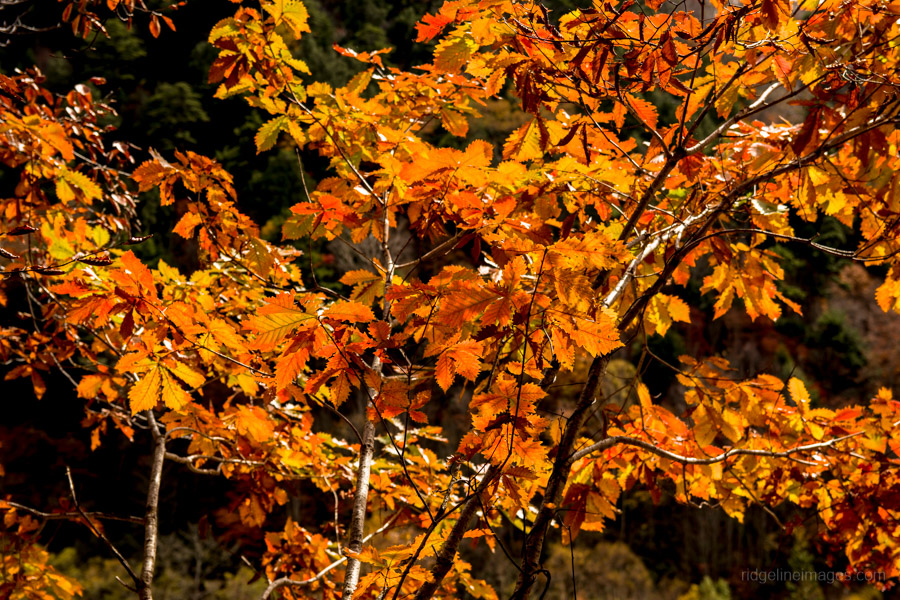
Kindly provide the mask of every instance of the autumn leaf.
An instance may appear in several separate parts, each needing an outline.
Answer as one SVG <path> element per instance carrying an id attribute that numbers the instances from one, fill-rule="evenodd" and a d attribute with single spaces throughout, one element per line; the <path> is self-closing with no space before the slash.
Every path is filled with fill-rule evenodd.
<path id="1" fill-rule="evenodd" d="M 132 414 L 155 408 L 159 400 L 163 378 L 160 367 L 156 366 L 148 372 L 143 374 L 141 378 L 129 391 L 128 396 L 131 407 Z"/>
<path id="2" fill-rule="evenodd" d="M 87 176 L 77 171 L 73 171 L 63 166 L 57 170 L 57 193 L 59 194 L 61 185 L 66 186 L 70 191 L 72 186 L 79 190 L 83 197 L 89 201 L 102 198 L 103 193 L 100 187 L 92 180 Z M 66 201 L 74 199 L 74 195 L 69 191 L 59 196 L 61 200 Z"/>
<path id="3" fill-rule="evenodd" d="M 190 396 L 177 382 L 168 369 L 159 369 L 160 381 L 160 392 L 161 398 L 166 407 L 170 409 L 177 410 L 181 408 L 190 402 Z"/>
<path id="4" fill-rule="evenodd" d="M 805 385 L 800 379 L 793 377 L 788 381 L 788 388 L 791 398 L 800 410 L 802 415 L 808 410 L 811 400 Z"/>
<path id="5" fill-rule="evenodd" d="M 284 22 L 291 30 L 295 38 L 299 39 L 302 33 L 306 32 L 310 32 L 308 21 L 309 16 L 305 6 L 298 0 L 271 0 L 263 3 L 263 7 L 267 13 L 269 13 L 276 22 Z"/>
<path id="6" fill-rule="evenodd" d="M 258 153 L 271 149 L 275 144 L 278 138 L 279 133 L 285 129 L 287 125 L 287 116 L 281 115 L 270 120 L 260 127 L 255 137 L 255 142 Z"/>
<path id="7" fill-rule="evenodd" d="M 256 314 L 250 318 L 248 325 L 249 329 L 257 333 L 255 344 L 260 347 L 271 348 L 303 324 L 316 319 L 315 315 L 308 314 L 302 309 L 296 306 L 292 294 L 280 294 L 258 310 Z"/>
<path id="8" fill-rule="evenodd" d="M 445 391 L 449 389 L 454 379 L 457 374 L 471 381 L 475 380 L 480 370 L 482 345 L 478 342 L 472 340 L 468 340 L 454 345 L 441 353 L 438 359 L 436 369 L 436 381 Z"/>
<path id="9" fill-rule="evenodd" d="M 234 414 L 234 420 L 235 426 L 239 434 L 246 436 L 257 443 L 263 443 L 267 442 L 271 439 L 274 432 L 274 425 L 265 410 L 257 406 L 240 406 Z"/>
<path id="10" fill-rule="evenodd" d="M 376 318 L 371 309 L 367 306 L 355 301 L 337 301 L 330 305 L 323 314 L 323 317 L 354 323 L 364 323 L 372 321 Z"/>
<path id="11" fill-rule="evenodd" d="M 194 370 L 181 362 L 169 359 L 167 359 L 162 363 L 166 369 L 192 388 L 199 388 L 205 383 L 206 379 L 204 375 Z"/>
<path id="12" fill-rule="evenodd" d="M 457 111 L 445 108 L 440 110 L 442 125 L 443 123 L 445 129 L 454 136 L 464 137 L 468 131 L 468 121 L 465 116 Z"/>
<path id="13" fill-rule="evenodd" d="M 492 303 L 499 298 L 495 293 L 487 289 L 466 287 L 458 291 L 448 294 L 441 304 L 440 313 L 441 322 L 451 327 L 459 327 L 471 320 L 486 309 Z"/>
<path id="14" fill-rule="evenodd" d="M 793 70 L 791 62 L 783 56 L 779 54 L 774 57 L 772 61 L 772 70 L 777 80 L 789 91 L 793 91 L 793 84 L 790 79 L 790 76 Z"/>
<path id="15" fill-rule="evenodd" d="M 276 389 L 282 390 L 292 383 L 302 371 L 309 357 L 309 351 L 305 348 L 301 348 L 295 351 L 286 353 L 277 362 L 275 368 L 275 379 Z"/>
<path id="16" fill-rule="evenodd" d="M 641 98 L 631 95 L 626 95 L 628 104 L 635 114 L 638 119 L 652 129 L 656 129 L 658 121 L 658 114 L 656 108 L 649 102 Z"/>
<path id="17" fill-rule="evenodd" d="M 452 37 L 442 41 L 438 44 L 435 53 L 435 66 L 442 70 L 452 72 L 457 72 L 466 64 L 473 53 L 477 50 L 478 46 L 472 37 L 463 34 L 456 37 Z"/>
<path id="18" fill-rule="evenodd" d="M 354 287 L 349 299 L 359 302 L 364 305 L 371 305 L 378 298 L 384 295 L 384 280 L 382 276 L 376 273 L 365 270 L 357 270 L 347 272 L 341 277 L 340 282 Z"/>
<path id="19" fill-rule="evenodd" d="M 513 159 L 521 161 L 531 160 L 539 158 L 543 155 L 541 147 L 539 128 L 536 123 L 536 118 L 532 120 L 516 129 L 507 139 L 503 149 L 503 157 L 506 159 Z"/>
<path id="20" fill-rule="evenodd" d="M 145 296 L 155 301 L 158 297 L 152 274 L 148 268 L 129 250 L 120 257 L 118 263 L 125 278 L 121 280 L 121 284 L 126 287 L 129 292 L 137 296 Z"/>
<path id="21" fill-rule="evenodd" d="M 416 28 L 418 33 L 416 41 L 420 43 L 429 41 L 442 32 L 446 25 L 453 22 L 453 18 L 445 15 L 442 12 L 436 15 L 427 14 L 423 17 L 421 22 L 416 24 Z"/>

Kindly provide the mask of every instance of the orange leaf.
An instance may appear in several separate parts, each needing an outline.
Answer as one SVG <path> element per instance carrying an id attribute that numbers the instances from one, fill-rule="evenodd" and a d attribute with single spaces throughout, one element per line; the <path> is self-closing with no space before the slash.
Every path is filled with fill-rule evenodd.
<path id="1" fill-rule="evenodd" d="M 119 260 L 124 272 L 132 281 L 135 289 L 129 290 L 141 296 L 147 296 L 155 300 L 158 298 L 152 275 L 149 269 L 129 250 L 122 255 Z"/>
<path id="2" fill-rule="evenodd" d="M 332 319 L 355 323 L 363 323 L 375 320 L 375 316 L 369 307 L 355 301 L 337 301 L 329 306 L 323 314 L 323 316 Z"/>
<path id="3" fill-rule="evenodd" d="M 657 126 L 658 120 L 658 114 L 654 105 L 648 101 L 634 96 L 630 94 L 626 94 L 626 98 L 631 108 L 640 121 L 654 130 Z"/>
<path id="4" fill-rule="evenodd" d="M 248 327 L 258 334 L 255 340 L 255 345 L 261 348 L 271 348 L 289 334 L 306 322 L 317 319 L 315 315 L 310 314 L 294 304 L 293 294 L 281 294 L 257 311 L 257 315 L 251 317 Z"/>
<path id="5" fill-rule="evenodd" d="M 471 340 L 458 343 L 444 351 L 439 357 L 436 368 L 436 380 L 443 390 L 447 391 L 452 384 L 456 374 L 472 381 L 476 379 L 480 371 L 482 347 L 481 343 Z"/>
<path id="6" fill-rule="evenodd" d="M 269 441 L 274 433 L 274 424 L 266 411 L 258 406 L 244 406 L 238 407 L 235 422 L 238 433 L 246 436 L 259 443 Z"/>
<path id="7" fill-rule="evenodd" d="M 790 60 L 781 55 L 776 55 L 773 60 L 772 65 L 772 70 L 778 82 L 789 91 L 792 91 L 792 87 L 793 85 L 790 79 L 790 75 L 793 69 L 792 64 Z"/>
<path id="8" fill-rule="evenodd" d="M 503 158 L 521 161 L 531 160 L 540 158 L 543 154 L 541 147 L 540 134 L 539 127 L 536 122 L 536 118 L 519 127 L 508 137 L 503 149 Z"/>

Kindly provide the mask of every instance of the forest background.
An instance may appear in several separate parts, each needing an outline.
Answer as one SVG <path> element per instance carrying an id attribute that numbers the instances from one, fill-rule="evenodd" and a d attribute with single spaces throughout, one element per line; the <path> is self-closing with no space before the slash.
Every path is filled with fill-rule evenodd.
<path id="1" fill-rule="evenodd" d="M 258 155 L 254 139 L 263 117 L 240 99 L 216 100 L 206 78 L 216 51 L 205 41 L 208 30 L 233 9 L 227 2 L 188 2 L 173 14 L 178 29 L 154 37 L 146 26 L 130 28 L 114 17 L 105 22 L 108 33 L 81 40 L 60 23 L 61 4 L 42 2 L 0 8 L 0 20 L 14 14 L 44 32 L 21 31 L 2 40 L 0 72 L 8 74 L 37 64 L 49 89 L 62 92 L 100 73 L 106 82 L 94 90 L 117 107 L 115 138 L 130 141 L 143 156 L 151 147 L 165 154 L 178 147 L 216 158 L 234 177 L 242 210 L 261 226 L 264 238 L 276 241 L 289 208 L 324 175 L 327 164 L 312 151 L 298 156 L 291 145 Z M 622 379 L 638 375 L 654 397 L 677 410 L 684 391 L 665 362 L 675 363 L 680 355 L 722 355 L 743 374 L 767 372 L 784 379 L 800 377 L 823 407 L 864 403 L 881 387 L 897 387 L 900 361 L 891 341 L 900 338 L 900 317 L 882 312 L 873 299 L 879 273 L 811 249 L 778 247 L 787 268 L 781 291 L 803 307 L 803 316 L 786 312 L 776 323 L 764 317 L 753 322 L 739 309 L 713 322 L 712 300 L 693 290 L 691 324 L 676 324 L 664 335 L 650 338 L 650 350 L 661 360 L 638 364 L 638 351 L 620 353 L 609 369 Z M 742 525 L 713 509 L 693 509 L 665 500 L 655 505 L 648 492 L 631 492 L 621 499 L 619 519 L 602 534 L 583 533 L 590 540 L 570 556 L 568 548 L 553 543 L 548 564 L 564 572 L 571 560 L 582 586 L 623 598 L 722 599 L 757 595 L 787 598 L 881 597 L 873 588 L 815 583 L 758 585 L 741 576 L 748 569 L 838 570 L 840 566 L 826 565 L 802 527 L 790 535 L 777 528 L 762 510 L 751 510 Z M 98 510 L 113 506 L 127 513 L 139 513 L 146 484 L 143 449 L 113 437 L 92 452 L 89 432 L 78 427 L 82 409 L 68 380 L 49 374 L 45 397 L 36 400 L 28 380 L 3 381 L 0 459 L 6 474 L 0 481 L 0 495 L 35 507 L 68 493 L 64 467 L 70 467 L 84 498 Z M 163 538 L 156 592 L 159 598 L 256 599 L 266 584 L 244 563 L 259 555 L 262 539 L 216 537 L 216 518 L 229 504 L 225 487 L 169 465 L 160 505 Z M 427 60 L 430 46 L 415 43 L 415 23 L 427 12 L 434 12 L 439 2 L 377 0 L 307 1 L 312 32 L 300 41 L 313 80 L 341 84 L 364 66 L 331 50 L 334 43 L 363 52 L 391 47 L 386 63 L 407 69 Z M 75 525 L 61 521 L 42 536 L 57 569 L 82 581 L 86 598 L 130 598 L 131 594 L 114 580 L 116 564 L 99 541 L 85 538 Z M 185 210 L 178 203 L 162 208 L 155 190 L 142 195 L 141 231 L 156 236 L 133 250 L 150 265 L 161 259 L 188 274 L 196 267 L 196 247 L 169 232 Z M 435 124 L 429 135 L 434 143 L 464 148 L 471 139 L 486 139 L 499 148 L 510 130 L 526 120 L 515 99 L 492 99 L 464 138 L 455 138 Z M 319 244 L 309 248 L 319 284 L 340 289 L 339 275 L 358 267 L 352 254 L 336 244 Z M 480 546 L 463 548 L 478 576 L 501 589 L 516 577 L 502 557 Z M 817 231 L 820 243 L 848 246 L 848 229 L 828 217 Z M 284 509 L 283 519 L 298 512 L 315 510 L 300 493 Z M 572 598 L 568 580 L 553 582 L 546 598 Z M 138 555 L 141 542 L 122 529 L 122 551 Z M 465 417 L 463 408 L 447 407 L 446 424 Z M 545 3 L 562 13 L 578 4 L 572 0 Z M 0 188 L 16 184 L 13 176 L 0 171 Z M 797 223 L 798 235 L 810 234 L 809 225 Z M 625 392 L 606 391 L 628 403 Z M 658 105 L 661 115 L 675 107 Z"/>

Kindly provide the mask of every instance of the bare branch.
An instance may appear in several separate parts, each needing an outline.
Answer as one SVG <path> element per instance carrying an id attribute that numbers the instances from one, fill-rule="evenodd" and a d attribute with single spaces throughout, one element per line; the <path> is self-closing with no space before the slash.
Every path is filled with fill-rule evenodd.
<path id="1" fill-rule="evenodd" d="M 574 462 L 595 452 L 604 450 L 616 445 L 625 445 L 636 446 L 663 458 L 688 465 L 709 465 L 723 462 L 734 456 L 748 455 L 772 458 L 787 458 L 792 459 L 793 455 L 821 450 L 832 447 L 836 444 L 859 435 L 864 432 L 858 432 L 821 442 L 799 446 L 782 451 L 742 448 L 733 448 L 713 457 L 701 458 L 680 455 L 660 448 L 646 441 L 626 436 L 612 436 L 575 452 L 571 457 Z"/>
<path id="2" fill-rule="evenodd" d="M 6 501 L 5 504 L 18 510 L 28 513 L 45 520 L 72 520 L 78 517 L 100 520 L 105 520 L 127 522 L 135 524 L 144 524 L 144 519 L 137 517 L 124 517 L 101 512 L 89 512 L 81 510 L 74 512 L 46 512 L 12 501 Z"/>
<path id="3" fill-rule="evenodd" d="M 314 576 L 305 580 L 293 580 L 288 577 L 284 577 L 271 581 L 261 596 L 261 600 L 267 600 L 275 590 L 285 586 L 306 586 L 319 580 L 332 570 L 347 561 L 347 557 L 343 557 L 327 566 L 321 571 Z"/>
<path id="4" fill-rule="evenodd" d="M 74 483 L 70 468 L 66 466 L 66 473 L 69 485 L 71 496 L 76 509 L 83 519 L 88 528 L 98 537 L 102 540 L 126 570 L 133 581 L 139 588 L 140 580 L 129 563 L 102 531 L 93 524 L 87 514 L 81 507 L 77 499 Z"/>
<path id="5" fill-rule="evenodd" d="M 394 265 L 394 269 L 402 269 L 416 266 L 448 249 L 463 237 L 462 232 L 459 232 L 452 236 L 417 259 L 399 264 Z"/>
<path id="6" fill-rule="evenodd" d="M 190 471 L 197 474 L 210 475 L 222 475 L 221 468 L 222 461 L 218 463 L 219 466 L 215 469 L 208 469 L 197 467 L 194 463 L 192 459 L 198 458 L 195 456 L 187 457 L 183 457 L 174 453 L 166 452 L 165 455 L 165 459 L 187 466 Z M 201 457 L 204 458 L 212 458 L 210 457 Z"/>

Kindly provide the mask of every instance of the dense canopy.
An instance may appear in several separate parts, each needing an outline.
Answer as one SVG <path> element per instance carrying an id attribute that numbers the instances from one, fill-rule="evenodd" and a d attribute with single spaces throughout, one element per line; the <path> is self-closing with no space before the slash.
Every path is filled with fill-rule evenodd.
<path id="1" fill-rule="evenodd" d="M 716 508 L 739 522 L 759 506 L 785 536 L 798 527 L 812 532 L 835 569 L 878 575 L 882 588 L 900 576 L 899 404 L 886 386 L 850 403 L 806 373 L 735 368 L 713 338 L 716 324 L 738 313 L 759 331 L 810 310 L 788 284 L 804 268 L 861 263 L 879 280 L 874 298 L 885 313 L 900 310 L 900 64 L 900 2 L 879 0 L 596 2 L 554 11 L 527 0 L 454 0 L 420 17 L 414 42 L 432 44 L 418 64 L 392 50 L 333 46 L 349 75 L 337 83 L 312 68 L 310 13 L 300 0 L 234 1 L 208 33 L 209 81 L 218 100 L 252 107 L 253 133 L 225 121 L 213 127 L 252 137 L 257 154 L 284 153 L 294 165 L 296 195 L 284 214 L 259 218 L 267 197 L 256 197 L 222 165 L 231 158 L 203 155 L 188 137 L 166 130 L 169 146 L 139 147 L 118 136 L 102 70 L 63 94 L 50 89 L 38 68 L 0 74 L 0 209 L 3 213 L 0 355 L 7 380 L 29 379 L 35 404 L 58 378 L 54 392 L 77 397 L 92 452 L 130 440 L 144 455 L 143 512 L 135 517 L 113 502 L 95 511 L 69 471 L 62 498 L 29 505 L 11 493 L 0 498 L 4 519 L 0 590 L 22 598 L 72 598 L 83 588 L 48 562 L 41 523 L 70 519 L 117 561 L 123 585 L 141 598 L 153 598 L 168 478 L 191 476 L 227 489 L 227 509 L 210 515 L 222 543 L 242 539 L 257 550 L 246 560 L 265 584 L 261 598 L 539 598 L 552 579 L 576 579 L 575 562 L 551 573 L 550 538 L 572 545 L 615 522 L 628 496 L 647 491 L 654 501 Z M 123 20 L 160 38 L 181 34 L 178 6 L 145 7 L 141 0 L 97 2 L 64 2 L 61 18 L 83 39 L 108 35 Z M 497 589 L 462 550 L 483 543 L 515 570 L 506 588 Z M 125 533 L 105 534 L 111 518 L 131 520 L 129 535 L 144 537 L 138 565 L 118 550 Z M 150 239 L 142 206 L 155 202 L 174 222 Z M 659 352 L 660 342 L 688 329 L 700 341 L 681 354 Z M 485 119 L 504 99 L 515 111 L 486 128 Z M 651 378 L 653 364 L 670 378 L 672 394 Z M 191 89 L 171 85 L 164 94 L 193 98 Z"/>

